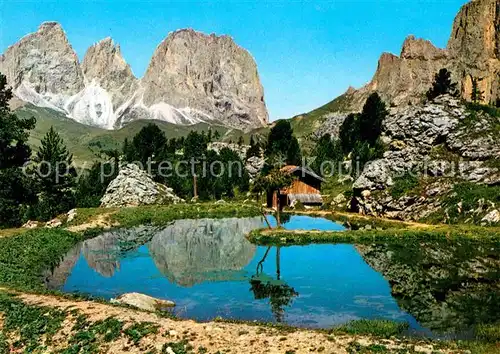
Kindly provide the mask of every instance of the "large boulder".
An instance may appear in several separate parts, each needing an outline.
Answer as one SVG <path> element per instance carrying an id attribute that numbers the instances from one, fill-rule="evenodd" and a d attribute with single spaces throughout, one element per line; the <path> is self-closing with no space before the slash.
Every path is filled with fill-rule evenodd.
<path id="1" fill-rule="evenodd" d="M 127 293 L 122 295 L 117 298 L 112 300 L 113 303 L 121 304 L 130 306 L 135 307 L 139 309 L 152 312 L 165 310 L 169 308 L 175 307 L 175 303 L 171 301 L 167 300 L 158 299 L 150 296 L 139 293 Z"/>
<path id="2" fill-rule="evenodd" d="M 121 169 L 118 175 L 109 185 L 101 201 L 101 207 L 122 207 L 160 204 L 177 203 L 184 201 L 174 194 L 172 189 L 154 181 L 150 175 L 146 171 L 142 170 L 135 164 L 128 164 Z"/>

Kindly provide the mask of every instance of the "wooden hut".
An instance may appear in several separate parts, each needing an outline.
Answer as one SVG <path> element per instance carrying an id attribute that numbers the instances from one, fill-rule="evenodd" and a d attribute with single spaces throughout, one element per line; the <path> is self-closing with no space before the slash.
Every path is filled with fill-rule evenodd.
<path id="1" fill-rule="evenodd" d="M 291 186 L 267 195 L 267 206 L 277 209 L 278 205 L 278 197 L 280 201 L 279 205 L 282 207 L 291 205 L 298 201 L 305 205 L 321 205 L 323 202 L 320 191 L 322 182 L 325 180 L 309 169 L 298 166 L 289 165 L 282 168 L 281 170 L 294 176 L 295 178 Z"/>

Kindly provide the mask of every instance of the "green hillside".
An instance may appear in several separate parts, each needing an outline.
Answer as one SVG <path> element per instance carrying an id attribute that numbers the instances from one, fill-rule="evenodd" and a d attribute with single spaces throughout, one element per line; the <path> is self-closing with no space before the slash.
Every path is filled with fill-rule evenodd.
<path id="1" fill-rule="evenodd" d="M 121 147 L 125 138 L 131 138 L 135 135 L 146 125 L 153 122 L 149 120 L 135 121 L 118 130 L 108 130 L 81 124 L 67 117 L 63 114 L 48 108 L 42 108 L 28 104 L 15 110 L 16 115 L 25 118 L 34 116 L 37 121 L 35 129 L 31 133 L 29 142 L 34 151 L 40 146 L 40 141 L 52 125 L 63 139 L 65 143 L 74 156 L 74 160 L 77 164 L 87 161 L 91 161 L 96 158 L 93 152 L 98 147 L 105 149 L 113 149 Z M 265 141 L 271 126 L 256 129 L 249 132 L 201 123 L 189 126 L 183 126 L 161 121 L 153 121 L 163 130 L 168 138 L 185 136 L 191 131 L 207 131 L 210 126 L 213 131 L 218 131 L 221 136 L 221 140 L 226 142 L 231 141 L 236 142 L 242 137 L 247 144 L 252 134 L 261 141 Z M 342 95 L 323 106 L 308 113 L 298 115 L 290 119 L 296 136 L 303 147 L 307 148 L 310 144 L 308 137 L 319 128 L 326 114 L 336 111 L 342 111 L 346 103 L 346 95 Z"/>

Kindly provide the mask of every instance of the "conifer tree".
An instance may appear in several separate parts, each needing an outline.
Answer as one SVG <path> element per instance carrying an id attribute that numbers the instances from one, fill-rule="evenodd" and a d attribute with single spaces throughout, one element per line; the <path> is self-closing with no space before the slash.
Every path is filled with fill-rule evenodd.
<path id="1" fill-rule="evenodd" d="M 484 91 L 481 91 L 479 88 L 478 82 L 481 81 L 473 77 L 472 81 L 472 85 L 471 98 L 472 102 L 477 103 L 481 103 L 484 99 Z"/>
<path id="2" fill-rule="evenodd" d="M 292 128 L 288 120 L 279 120 L 271 130 L 268 136 L 268 140 L 265 153 L 266 157 L 271 160 L 276 159 L 279 157 L 283 157 L 286 164 L 295 165 L 299 165 L 301 162 L 301 151 L 296 137 L 294 136 Z"/>
<path id="3" fill-rule="evenodd" d="M 0 74 L 0 227 L 8 227 L 19 226 L 22 220 L 21 213 L 25 205 L 34 201 L 34 194 L 30 188 L 29 181 L 24 174 L 22 168 L 25 163 L 30 159 L 31 151 L 27 143 L 29 136 L 29 131 L 35 127 L 35 118 L 21 119 L 10 111 L 9 102 L 12 97 L 11 89 L 7 87 L 6 77 Z"/>
<path id="4" fill-rule="evenodd" d="M 260 144 L 259 143 L 255 141 L 255 139 L 253 135 L 251 135 L 250 140 L 250 146 L 246 154 L 246 159 L 248 159 L 255 156 L 258 157 L 262 154 L 261 153 Z"/>
<path id="5" fill-rule="evenodd" d="M 381 134 L 382 130 L 382 122 L 388 114 L 385 104 L 376 92 L 369 96 L 363 108 L 363 110 L 359 118 L 359 123 L 360 140 L 364 141 L 373 146 Z"/>
<path id="6" fill-rule="evenodd" d="M 456 88 L 457 84 L 452 82 L 451 73 L 447 69 L 443 68 L 436 75 L 435 73 L 435 78 L 432 86 L 429 90 L 426 95 L 428 100 L 430 101 L 441 95 L 447 94 L 456 95 L 457 93 Z"/>

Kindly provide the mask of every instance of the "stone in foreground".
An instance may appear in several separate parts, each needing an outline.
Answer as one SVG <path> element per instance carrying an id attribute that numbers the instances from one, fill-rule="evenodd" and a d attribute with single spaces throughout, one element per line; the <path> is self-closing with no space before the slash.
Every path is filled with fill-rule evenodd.
<path id="1" fill-rule="evenodd" d="M 136 165 L 132 164 L 128 164 L 121 169 L 118 175 L 109 185 L 104 196 L 101 200 L 101 207 L 126 207 L 146 205 L 153 205 L 185 202 L 184 200 L 175 195 L 172 189 L 154 181 L 150 175 L 146 171 L 142 170 Z"/>

